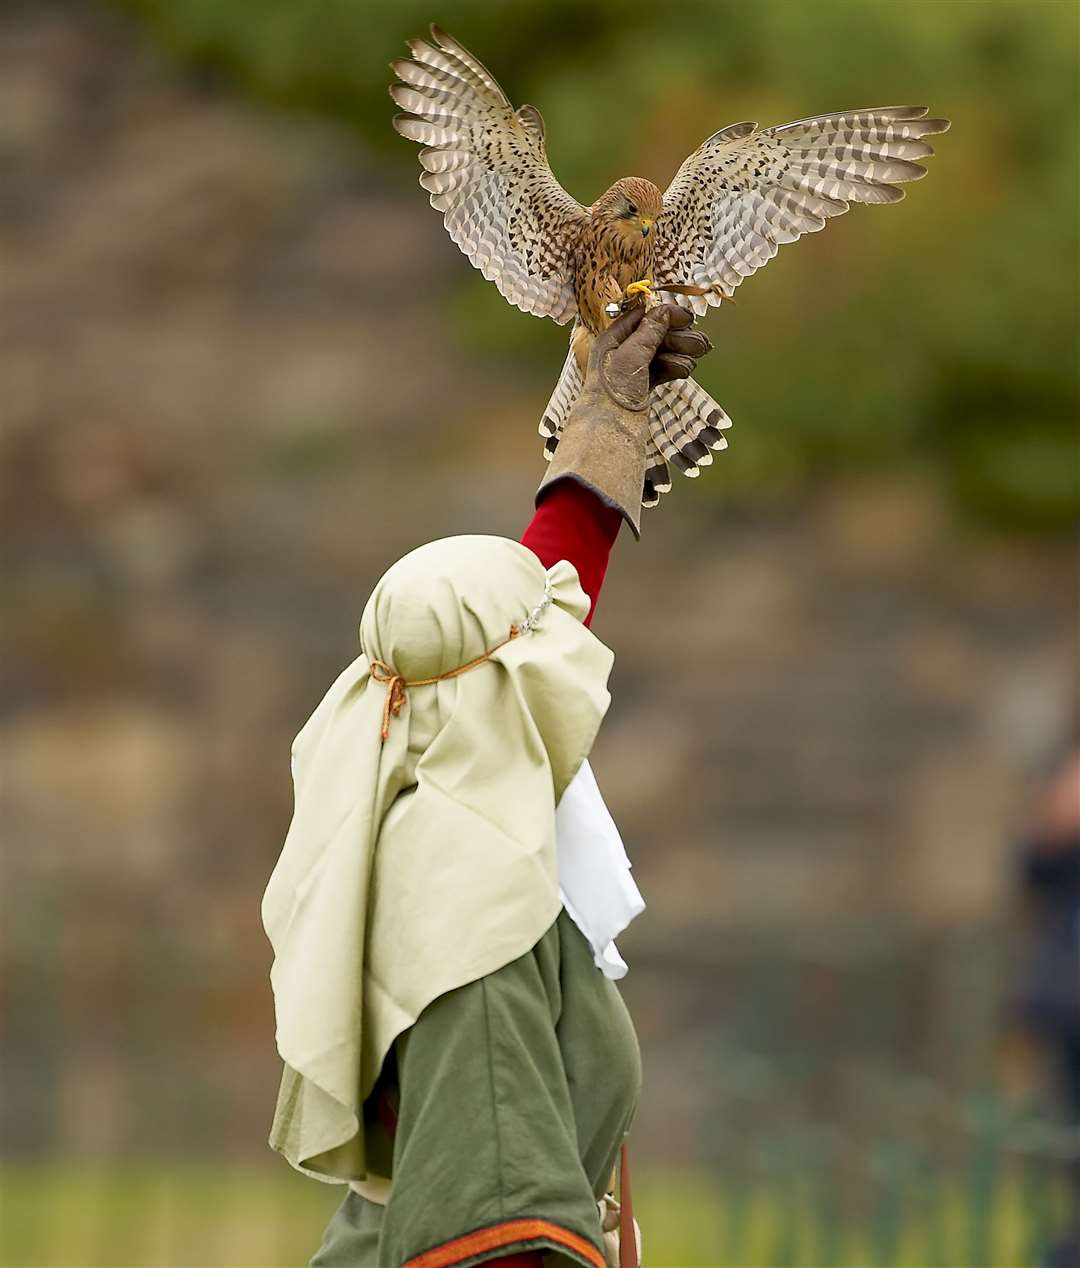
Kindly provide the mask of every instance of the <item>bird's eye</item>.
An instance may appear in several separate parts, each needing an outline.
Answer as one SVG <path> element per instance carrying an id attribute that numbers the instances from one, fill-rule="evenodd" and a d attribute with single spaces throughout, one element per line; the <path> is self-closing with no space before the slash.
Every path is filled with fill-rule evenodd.
<path id="1" fill-rule="evenodd" d="M 627 203 L 627 215 L 633 216 L 638 214 L 638 210 L 637 206 L 632 203 Z"/>

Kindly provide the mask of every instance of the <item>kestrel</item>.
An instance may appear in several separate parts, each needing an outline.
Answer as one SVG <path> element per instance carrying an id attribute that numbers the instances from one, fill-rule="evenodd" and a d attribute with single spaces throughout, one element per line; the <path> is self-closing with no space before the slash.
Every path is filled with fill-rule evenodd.
<path id="1" fill-rule="evenodd" d="M 699 315 L 732 296 L 737 286 L 775 255 L 779 246 L 824 228 L 825 220 L 847 211 L 850 203 L 893 203 L 905 196 L 895 183 L 919 179 L 926 171 L 917 161 L 934 153 L 923 137 L 948 130 L 949 120 L 928 118 L 926 106 L 879 107 L 819 116 L 762 130 L 753 122 L 736 123 L 716 132 L 685 160 L 664 192 L 646 178 L 620 178 L 588 208 L 580 204 L 558 183 L 546 158 L 544 122 L 538 109 L 527 104 L 515 109 L 491 73 L 457 41 L 434 25 L 430 39 L 407 42 L 413 58 L 393 61 L 392 98 L 406 113 L 394 116 L 398 133 L 423 145 L 421 182 L 454 242 L 506 299 L 523 311 L 574 325 L 567 358 L 540 425 L 549 459 L 580 387 L 590 341 L 635 294 L 651 303 L 653 290 L 669 292 Z M 671 487 L 668 463 L 692 478 L 724 447 L 728 416 L 703 388 L 689 378 L 657 386 L 649 403 L 650 439 L 642 501 L 648 507 Z"/>

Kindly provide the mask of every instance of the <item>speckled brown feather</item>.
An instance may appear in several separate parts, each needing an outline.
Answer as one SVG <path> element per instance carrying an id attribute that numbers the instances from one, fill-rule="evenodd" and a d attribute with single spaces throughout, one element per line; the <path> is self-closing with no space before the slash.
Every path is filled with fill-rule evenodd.
<path id="1" fill-rule="evenodd" d="M 631 176 L 616 182 L 589 209 L 588 219 L 581 226 L 573 252 L 575 288 L 579 319 L 592 334 L 598 334 L 611 323 L 603 310 L 608 301 L 620 299 L 630 283 L 653 277 L 655 236 L 643 237 L 640 228 L 622 214 L 628 204 L 637 209 L 637 215 L 655 220 L 663 211 L 661 191 L 651 182 Z"/>

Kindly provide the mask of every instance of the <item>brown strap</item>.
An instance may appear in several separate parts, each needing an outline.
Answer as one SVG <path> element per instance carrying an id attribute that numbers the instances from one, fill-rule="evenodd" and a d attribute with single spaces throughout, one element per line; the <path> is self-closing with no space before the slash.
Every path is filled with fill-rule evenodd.
<path id="1" fill-rule="evenodd" d="M 619 1268 L 638 1268 L 637 1242 L 634 1225 L 632 1205 L 632 1198 L 627 1145 L 624 1141 L 621 1147 L 620 1162 L 620 1185 L 619 1190 L 620 1212 L 619 1241 Z"/>
<path id="2" fill-rule="evenodd" d="M 734 298 L 724 293 L 718 283 L 706 286 L 670 282 L 665 284 L 659 284 L 654 288 L 658 291 L 687 296 L 698 296 L 713 294 L 720 296 L 723 302 L 735 303 Z"/>
<path id="3" fill-rule="evenodd" d="M 408 688 L 430 685 L 459 676 L 487 662 L 494 653 L 519 636 L 519 628 L 515 623 L 506 638 L 474 659 L 441 674 L 426 678 L 408 681 L 389 665 L 378 659 L 372 659 L 369 663 L 369 670 L 372 680 L 387 685 L 387 693 L 384 703 L 381 728 L 381 738 L 383 742 L 388 738 L 391 718 L 398 716 L 405 699 L 405 693 Z"/>

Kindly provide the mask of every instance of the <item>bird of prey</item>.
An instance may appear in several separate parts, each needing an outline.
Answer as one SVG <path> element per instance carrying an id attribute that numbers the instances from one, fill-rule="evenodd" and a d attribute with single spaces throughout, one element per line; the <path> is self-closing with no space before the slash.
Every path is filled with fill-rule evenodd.
<path id="1" fill-rule="evenodd" d="M 710 136 L 683 162 L 665 191 L 639 176 L 619 179 L 588 208 L 573 198 L 557 181 L 546 158 L 544 119 L 528 104 L 515 108 L 491 73 L 454 38 L 433 25 L 430 41 L 409 40 L 410 56 L 390 63 L 398 79 L 389 92 L 404 112 L 394 117 L 394 128 L 422 146 L 420 182 L 457 246 L 509 302 L 526 312 L 574 325 L 566 361 L 539 426 L 549 459 L 558 443 L 560 430 L 580 389 L 590 342 L 627 303 L 666 291 L 699 315 L 732 296 L 737 286 L 775 255 L 779 246 L 824 228 L 825 220 L 848 210 L 849 203 L 893 203 L 905 195 L 896 185 L 926 175 L 918 161 L 934 153 L 923 137 L 948 130 L 949 120 L 929 118 L 923 105 L 871 108 L 818 116 L 763 130 L 750 121 L 729 125 Z M 649 402 L 650 439 L 642 501 L 648 507 L 671 487 L 669 464 L 692 478 L 727 444 L 723 432 L 731 422 L 721 407 L 692 378 L 659 385 Z"/>

